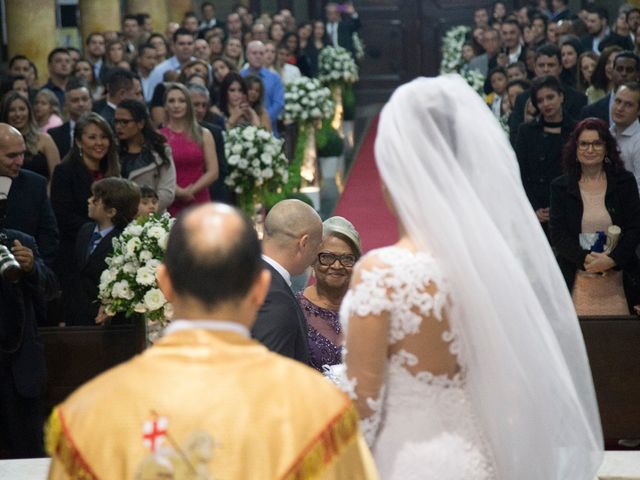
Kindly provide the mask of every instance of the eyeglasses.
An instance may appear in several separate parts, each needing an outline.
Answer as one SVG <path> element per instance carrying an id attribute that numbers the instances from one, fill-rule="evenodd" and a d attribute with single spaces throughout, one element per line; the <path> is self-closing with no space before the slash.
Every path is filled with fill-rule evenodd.
<path id="1" fill-rule="evenodd" d="M 321 265 L 326 266 L 331 266 L 337 259 L 341 265 L 347 268 L 353 267 L 357 260 L 356 256 L 352 254 L 348 254 L 338 255 L 332 253 L 326 252 L 322 252 L 318 254 L 318 261 Z"/>
<path id="2" fill-rule="evenodd" d="M 132 122 L 134 122 L 134 120 L 132 119 L 115 119 L 114 122 L 115 125 L 121 125 L 126 126 Z"/>
<path id="3" fill-rule="evenodd" d="M 587 141 L 580 141 L 577 146 L 579 151 L 588 151 L 591 146 L 595 152 L 599 152 L 603 151 L 605 147 L 605 143 L 601 141 L 585 142 Z"/>

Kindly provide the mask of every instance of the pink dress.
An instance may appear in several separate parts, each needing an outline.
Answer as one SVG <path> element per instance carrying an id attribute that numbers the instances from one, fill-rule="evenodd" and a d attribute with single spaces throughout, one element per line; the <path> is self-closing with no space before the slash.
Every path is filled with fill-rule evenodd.
<path id="1" fill-rule="evenodd" d="M 177 186 L 184 188 L 191 184 L 195 183 L 205 172 L 205 162 L 203 149 L 184 132 L 175 132 L 164 126 L 160 131 L 167 139 L 171 148 L 176 169 Z M 208 188 L 204 188 L 195 195 L 195 199 L 191 202 L 186 202 L 176 199 L 168 209 L 169 213 L 173 216 L 177 215 L 181 210 L 189 206 L 197 204 L 205 203 L 210 201 L 210 196 Z"/>

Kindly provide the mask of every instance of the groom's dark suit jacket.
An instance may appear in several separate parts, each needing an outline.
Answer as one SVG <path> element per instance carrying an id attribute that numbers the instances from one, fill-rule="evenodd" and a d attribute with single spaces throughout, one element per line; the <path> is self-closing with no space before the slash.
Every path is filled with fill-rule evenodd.
<path id="1" fill-rule="evenodd" d="M 268 293 L 264 303 L 258 313 L 256 321 L 252 329 L 252 336 L 272 351 L 307 364 L 309 363 L 309 357 L 306 319 L 290 287 L 280 273 L 267 263 L 263 261 L 263 265 L 271 272 L 272 278 Z"/>

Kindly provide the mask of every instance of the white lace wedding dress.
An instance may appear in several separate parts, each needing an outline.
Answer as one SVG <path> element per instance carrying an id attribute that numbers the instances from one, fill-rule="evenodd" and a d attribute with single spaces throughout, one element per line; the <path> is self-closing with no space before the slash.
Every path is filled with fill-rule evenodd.
<path id="1" fill-rule="evenodd" d="M 466 388 L 466 372 L 464 355 L 457 340 L 455 318 L 446 317 L 447 304 L 453 300 L 435 259 L 426 253 L 415 253 L 399 247 L 388 247 L 368 253 L 361 261 L 354 275 L 355 282 L 344 299 L 340 313 L 343 323 L 360 322 L 362 335 L 346 340 L 350 352 L 345 352 L 348 375 L 343 366 L 329 370 L 329 376 L 350 394 L 361 413 L 361 428 L 371 448 L 382 479 L 486 480 L 495 478 L 491 451 L 479 427 L 473 403 Z M 358 348 L 357 359 L 349 356 L 354 348 Z"/>

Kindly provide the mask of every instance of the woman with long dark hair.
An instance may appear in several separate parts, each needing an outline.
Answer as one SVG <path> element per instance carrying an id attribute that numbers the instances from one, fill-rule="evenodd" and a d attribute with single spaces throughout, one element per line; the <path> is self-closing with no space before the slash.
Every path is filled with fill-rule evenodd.
<path id="1" fill-rule="evenodd" d="M 88 200 L 92 196 L 91 189 L 94 182 L 103 178 L 120 176 L 120 168 L 118 160 L 116 141 L 112 129 L 103 117 L 93 112 L 80 118 L 75 125 L 73 147 L 54 171 L 51 183 L 51 203 L 55 214 L 60 235 L 60 244 L 55 266 L 63 292 L 63 305 L 66 312 L 73 312 L 73 300 L 74 278 L 69 267 L 73 261 L 77 235 L 83 225 L 90 221 L 88 214 Z"/>
<path id="2" fill-rule="evenodd" d="M 165 137 L 156 130 L 151 123 L 146 105 L 136 100 L 125 99 L 116 108 L 114 124 L 119 143 L 119 154 L 122 177 L 132 181 L 141 186 L 146 185 L 152 187 L 158 196 L 158 208 L 160 212 L 165 211 L 174 201 L 176 186 L 176 172 L 170 148 Z"/>
<path id="3" fill-rule="evenodd" d="M 616 45 L 613 45 L 602 50 L 594 71 L 591 78 L 591 85 L 585 92 L 588 98 L 588 104 L 593 103 L 607 95 L 613 87 L 612 78 L 614 60 L 617 53 L 621 52 L 622 48 Z"/>
<path id="4" fill-rule="evenodd" d="M 564 90 L 558 79 L 552 76 L 545 76 L 535 79 L 532 85 L 530 97 L 532 104 L 540 113 L 539 117 L 530 122 L 522 124 L 519 128 L 514 149 L 519 163 L 523 186 L 534 210 L 543 228 L 548 232 L 550 192 L 551 181 L 562 173 L 561 160 L 562 147 L 568 138 L 575 124 L 563 110 L 564 100 Z"/>
<path id="5" fill-rule="evenodd" d="M 564 175 L 554 180 L 551 186 L 550 231 L 552 244 L 557 254 L 559 264 L 572 295 L 577 313 L 581 315 L 627 315 L 639 303 L 636 271 L 637 267 L 635 251 L 640 241 L 640 201 L 637 184 L 633 174 L 625 170 L 616 142 L 605 122 L 595 118 L 587 118 L 577 125 L 563 151 Z M 608 244 L 615 233 L 611 226 L 620 227 L 618 244 Z"/>
<path id="6" fill-rule="evenodd" d="M 256 112 L 249 103 L 247 83 L 243 77 L 235 72 L 230 72 L 224 79 L 221 86 L 219 107 L 222 114 L 225 118 L 225 128 L 228 130 L 237 126 L 246 125 L 261 126 L 260 118 Z"/>

